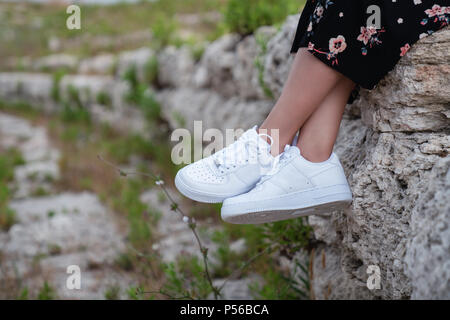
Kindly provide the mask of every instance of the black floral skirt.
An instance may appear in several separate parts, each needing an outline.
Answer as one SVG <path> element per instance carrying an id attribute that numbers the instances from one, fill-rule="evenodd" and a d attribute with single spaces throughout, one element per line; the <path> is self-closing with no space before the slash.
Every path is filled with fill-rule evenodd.
<path id="1" fill-rule="evenodd" d="M 309 52 L 334 69 L 345 75 L 363 88 L 372 89 L 396 64 L 406 53 L 417 40 L 449 25 L 450 15 L 450 0 L 308 0 L 302 13 L 297 29 L 291 52 L 296 53 L 300 47 L 307 47 Z"/>

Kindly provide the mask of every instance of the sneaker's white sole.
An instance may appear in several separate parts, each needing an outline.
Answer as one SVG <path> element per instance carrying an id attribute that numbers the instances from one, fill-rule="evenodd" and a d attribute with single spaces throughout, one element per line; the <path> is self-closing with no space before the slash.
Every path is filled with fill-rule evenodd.
<path id="1" fill-rule="evenodd" d="M 224 201 L 227 197 L 207 193 L 198 191 L 191 188 L 183 182 L 183 180 L 178 173 L 175 178 L 175 185 L 179 192 L 185 196 L 193 200 L 198 202 L 209 203 L 220 203 Z"/>
<path id="2" fill-rule="evenodd" d="M 292 194 L 291 199 L 286 199 L 289 204 L 281 203 L 280 202 L 271 204 L 263 201 L 251 208 L 247 205 L 242 206 L 236 205 L 227 206 L 226 203 L 222 207 L 221 216 L 224 221 L 235 224 L 260 224 L 285 220 L 312 215 L 322 215 L 329 214 L 335 211 L 348 208 L 352 201 L 352 196 L 348 186 L 336 186 L 334 192 L 328 189 L 328 193 L 321 192 L 321 189 Z"/>

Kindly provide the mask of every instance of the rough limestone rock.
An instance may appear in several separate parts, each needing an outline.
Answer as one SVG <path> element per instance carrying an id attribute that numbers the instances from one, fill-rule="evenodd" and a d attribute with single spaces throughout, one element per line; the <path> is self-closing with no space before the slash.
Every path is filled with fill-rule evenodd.
<path id="1" fill-rule="evenodd" d="M 420 298 L 445 299 L 450 295 L 450 277 L 448 271 L 450 256 L 449 214 L 448 201 L 450 194 L 448 183 L 450 139 L 448 134 L 449 122 L 448 117 L 450 104 L 448 74 L 450 30 L 446 29 L 418 42 L 399 65 L 372 91 L 363 90 L 354 107 L 361 108 L 362 121 L 349 116 L 343 121 L 336 149 L 344 165 L 353 191 L 354 199 L 350 210 L 325 217 L 310 217 L 309 221 L 314 228 L 316 238 L 326 243 L 323 247 L 327 261 L 334 261 L 336 268 L 327 271 L 317 266 L 314 287 L 317 298 L 382 298 L 387 299 Z M 370 291 L 366 286 L 367 276 L 366 272 L 369 265 L 379 266 L 381 270 L 381 289 Z M 337 267 L 341 268 L 340 272 L 330 277 Z M 321 254 L 317 252 L 316 259 L 320 261 Z M 430 55 L 440 58 L 429 59 Z"/>
<path id="2" fill-rule="evenodd" d="M 256 66 L 255 61 L 261 54 L 261 45 L 257 43 L 255 36 L 249 36 L 242 39 L 237 34 L 226 35 L 207 46 L 202 58 L 196 65 L 193 60 L 190 51 L 185 49 L 166 48 L 158 57 L 159 70 L 158 75 L 158 82 L 164 88 L 157 93 L 157 98 L 162 106 L 162 111 L 172 128 L 186 127 L 192 130 L 194 121 L 202 121 L 203 128 L 218 128 L 223 132 L 227 129 L 248 128 L 260 123 L 265 117 L 273 105 L 273 101 L 267 98 L 260 84 L 260 71 Z M 264 27 L 257 32 L 258 36 L 268 38 L 275 33 L 275 29 L 271 27 Z"/>
<path id="3" fill-rule="evenodd" d="M 78 95 L 79 99 L 85 106 L 89 106 L 91 103 L 95 103 L 99 94 L 106 94 L 111 97 L 115 84 L 113 77 L 99 75 L 95 76 L 89 75 L 67 75 L 62 78 L 59 85 L 61 98 L 64 100 L 70 101 L 76 99 L 73 95 Z"/>
<path id="4" fill-rule="evenodd" d="M 411 280 L 412 290 L 413 288 L 412 298 L 417 299 L 450 299 L 449 281 L 450 277 L 450 264 L 448 248 L 450 248 L 450 206 L 448 189 L 450 189 L 450 160 L 448 157 L 438 161 L 432 170 L 428 183 L 423 193 L 419 196 L 415 206 L 411 214 L 411 229 L 412 233 L 406 253 L 405 260 L 407 267 L 407 274 Z"/>
<path id="5" fill-rule="evenodd" d="M 53 85 L 53 81 L 51 75 L 45 74 L 22 73 L 8 72 L 0 73 L 0 98 L 8 101 L 19 100 L 32 101 L 37 105 L 41 104 L 44 105 L 48 105 L 49 98 Z"/>
<path id="6" fill-rule="evenodd" d="M 178 49 L 170 45 L 158 54 L 158 84 L 163 87 L 177 87 L 186 86 L 193 81 L 192 80 L 194 69 L 194 61 L 190 51 L 186 46 Z"/>
<path id="7" fill-rule="evenodd" d="M 411 52 L 403 58 L 393 72 L 377 85 L 376 91 L 361 90 L 361 97 L 357 104 L 361 107 L 362 117 L 365 123 L 376 130 L 385 132 L 394 131 L 414 132 L 419 131 L 436 131 L 448 128 L 450 123 L 450 110 L 449 106 L 450 96 L 449 88 L 450 70 L 450 30 L 448 28 L 430 37 L 424 39 L 412 48 Z M 429 58 L 430 55 L 437 58 Z"/>
<path id="8" fill-rule="evenodd" d="M 131 277 L 126 273 L 117 271 L 114 264 L 118 255 L 126 250 L 123 230 L 119 229 L 115 215 L 103 206 L 96 194 L 88 193 L 65 193 L 49 196 L 33 197 L 36 188 L 44 188 L 47 192 L 52 191 L 52 181 L 59 178 L 59 151 L 52 146 L 44 128 L 39 126 L 33 126 L 28 120 L 5 114 L 0 112 L 0 151 L 14 146 L 21 154 L 25 164 L 15 167 L 14 180 L 11 184 L 14 199 L 8 205 L 15 213 L 15 222 L 8 231 L 0 230 L 0 252 L 2 253 L 0 279 L 2 286 L 0 298 L 12 298 L 13 292 L 8 291 L 9 286 L 17 290 L 17 282 L 21 288 L 28 288 L 30 297 L 35 297 L 46 281 L 55 291 L 58 298 L 67 299 L 102 299 L 109 287 L 118 286 L 123 289 L 128 288 L 133 283 Z M 67 268 L 72 265 L 77 265 L 81 272 L 81 290 L 71 290 L 67 288 L 66 283 L 68 277 Z"/>
<path id="9" fill-rule="evenodd" d="M 197 80 L 198 87 L 203 88 L 207 87 L 211 88 L 218 93 L 226 97 L 232 97 L 236 95 L 238 91 L 237 84 L 233 81 L 232 70 L 236 63 L 236 56 L 235 51 L 236 47 L 241 37 L 235 34 L 230 34 L 222 37 L 210 44 L 206 49 L 201 60 L 200 65 L 196 72 L 195 77 Z"/>
<path id="10" fill-rule="evenodd" d="M 68 54 L 54 54 L 37 59 L 33 64 L 33 69 L 40 71 L 54 71 L 62 69 L 69 70 L 77 69 L 76 68 L 78 64 L 78 57 Z"/>
<path id="11" fill-rule="evenodd" d="M 276 28 L 272 27 L 262 27 L 256 31 L 255 35 L 245 37 L 245 38 L 236 45 L 236 64 L 232 72 L 234 81 L 238 86 L 239 96 L 244 99 L 259 99 L 263 100 L 268 98 L 261 85 L 264 70 L 257 67 L 257 62 L 264 68 L 264 47 L 269 39 L 271 39 L 276 33 Z"/>
<path id="12" fill-rule="evenodd" d="M 15 191 L 14 198 L 23 198 L 32 194 L 39 190 L 48 192 L 51 191 L 52 187 L 50 182 L 58 179 L 60 174 L 58 163 L 60 156 L 59 151 L 51 146 L 45 127 L 37 127 L 33 126 L 26 120 L 13 116 L 2 113 L 0 113 L 0 149 L 5 149 L 14 148 L 19 151 L 25 163 L 16 167 L 14 171 L 15 182 L 14 187 Z"/>
<path id="13" fill-rule="evenodd" d="M 16 213 L 18 221 L 9 231 L 6 235 L 1 234 L 2 253 L 8 262 L 3 266 L 5 273 L 0 276 L 4 280 L 16 277 L 24 280 L 23 285 L 28 287 L 33 294 L 42 286 L 44 280 L 48 281 L 56 291 L 59 298 L 72 299 L 102 299 L 109 286 L 118 285 L 124 288 L 128 288 L 131 282 L 127 274 L 118 274 L 114 269 L 114 261 L 120 253 L 125 250 L 124 240 L 116 226 L 113 215 L 103 206 L 95 195 L 87 193 L 75 194 L 68 193 L 54 196 L 13 201 L 10 206 Z M 71 265 L 80 266 L 82 290 L 70 290 L 66 287 L 67 269 Z"/>
<path id="14" fill-rule="evenodd" d="M 145 78 L 145 66 L 150 60 L 154 55 L 154 51 L 147 47 L 143 47 L 136 50 L 122 52 L 118 57 L 117 63 L 116 76 L 121 79 L 130 68 L 135 68 L 138 77 L 142 82 Z"/>
<path id="15" fill-rule="evenodd" d="M 221 95 L 211 90 L 202 90 L 190 88 L 177 88 L 179 89 L 165 90 L 158 94 L 158 100 L 162 103 L 164 107 L 162 111 L 172 128 L 185 127 L 193 131 L 194 121 L 202 121 L 202 125 L 205 131 L 208 128 L 218 128 L 225 134 L 225 129 L 247 129 L 261 122 L 270 110 L 273 104 L 269 101 L 265 100 L 258 100 L 248 101 L 242 100 L 237 97 L 226 99 Z"/>
<path id="16" fill-rule="evenodd" d="M 290 54 L 290 48 L 291 48 L 299 18 L 299 15 L 292 15 L 294 16 L 289 16 L 279 32 L 267 42 L 267 53 L 264 60 L 264 69 L 263 78 L 265 83 L 271 90 L 275 97 L 279 97 L 280 95 L 290 69 L 294 56 Z"/>
<path id="17" fill-rule="evenodd" d="M 116 58 L 115 55 L 107 53 L 99 54 L 99 55 L 81 60 L 78 67 L 78 72 L 85 74 L 107 74 L 112 72 L 116 62 Z"/>

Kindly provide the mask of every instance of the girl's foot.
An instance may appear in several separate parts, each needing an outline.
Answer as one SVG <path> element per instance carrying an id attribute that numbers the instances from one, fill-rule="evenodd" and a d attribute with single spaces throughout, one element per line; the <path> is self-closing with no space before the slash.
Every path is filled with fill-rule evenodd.
<path id="1" fill-rule="evenodd" d="M 270 154 L 270 148 L 272 143 L 272 138 L 264 134 L 258 134 L 255 127 L 245 132 L 237 141 L 213 155 L 198 161 L 185 167 L 178 172 L 175 179 L 175 184 L 178 190 L 184 195 L 189 198 L 200 202 L 213 203 L 218 203 L 228 198 L 247 192 L 252 189 L 264 174 L 271 170 L 273 162 L 275 158 Z M 267 143 L 263 137 L 266 137 L 271 144 Z"/>
<path id="2" fill-rule="evenodd" d="M 298 148 L 294 146 L 286 146 L 285 151 L 275 159 L 273 167 L 250 192 L 224 200 L 221 212 L 222 219 L 228 222 L 238 224 L 254 224 L 285 220 L 307 215 L 328 213 L 332 211 L 348 207 L 352 200 L 352 195 L 343 170 L 338 157 L 334 154 L 326 161 L 319 163 L 313 163 L 302 157 Z"/>

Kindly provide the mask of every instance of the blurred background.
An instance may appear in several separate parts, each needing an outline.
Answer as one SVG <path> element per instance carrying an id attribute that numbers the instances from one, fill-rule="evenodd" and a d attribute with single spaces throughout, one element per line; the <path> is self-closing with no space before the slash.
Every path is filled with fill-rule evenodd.
<path id="1" fill-rule="evenodd" d="M 263 62 L 270 38 L 279 37 L 271 45 L 283 44 L 279 51 L 287 56 L 298 14 L 304 4 L 304 0 L 172 0 L 124 1 L 106 0 L 58 1 L 54 0 L 0 1 L 0 299 L 127 299 L 226 298 L 311 299 L 309 252 L 313 241 L 311 229 L 302 219 L 260 226 L 234 226 L 220 222 L 220 206 L 194 203 L 178 195 L 171 183 L 179 167 L 172 164 L 170 135 L 173 129 L 183 127 L 191 129 L 194 120 L 202 120 L 204 128 L 246 128 L 257 123 L 267 114 L 282 83 L 265 84 L 264 75 L 287 69 L 277 55 L 270 57 L 278 69 L 266 70 Z M 195 228 L 208 252 L 208 274 L 205 269 L 204 259 L 190 225 L 174 211 L 178 207 L 197 222 Z M 66 8 L 73 2 L 81 7 L 81 30 L 68 30 Z M 81 271 L 81 290 L 73 290 L 66 286 L 69 265 L 79 266 Z M 175 202 L 168 201 L 164 190 L 154 182 L 161 180 Z M 157 176 L 126 174 L 136 170 Z"/>

